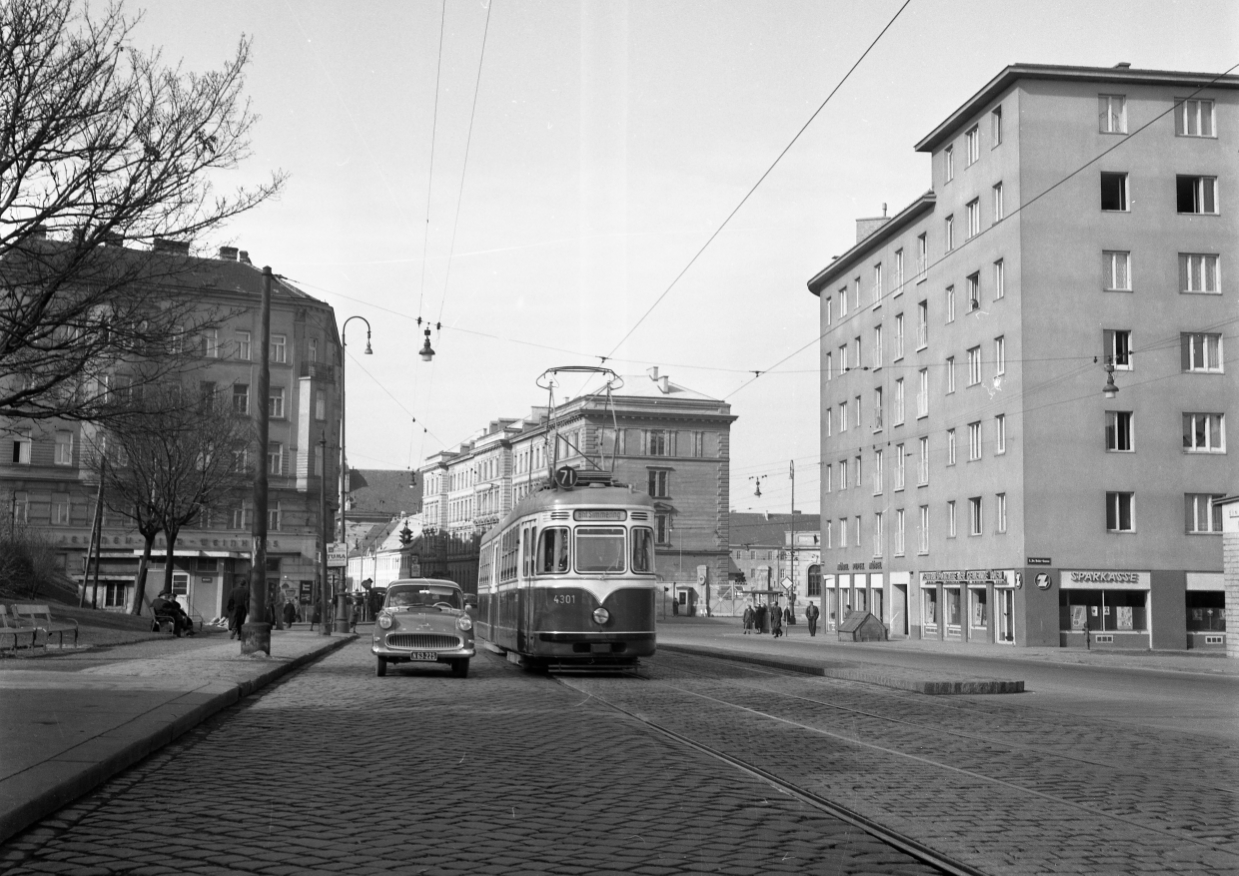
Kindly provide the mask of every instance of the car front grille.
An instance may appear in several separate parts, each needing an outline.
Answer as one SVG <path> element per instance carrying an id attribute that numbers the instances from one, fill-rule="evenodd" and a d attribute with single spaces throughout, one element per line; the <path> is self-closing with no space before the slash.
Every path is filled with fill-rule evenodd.
<path id="1" fill-rule="evenodd" d="M 388 636 L 386 641 L 388 648 L 416 650 L 414 649 L 441 650 L 457 649 L 462 646 L 458 637 L 449 635 L 434 634 L 396 633 Z"/>

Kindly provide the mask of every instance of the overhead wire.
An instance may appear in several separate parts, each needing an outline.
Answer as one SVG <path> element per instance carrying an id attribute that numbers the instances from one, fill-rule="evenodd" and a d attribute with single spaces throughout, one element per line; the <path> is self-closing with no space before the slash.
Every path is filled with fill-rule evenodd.
<path id="1" fill-rule="evenodd" d="M 423 243 L 423 254 L 419 287 L 418 317 L 420 321 L 423 308 L 425 289 L 425 279 L 432 200 L 437 128 L 437 120 L 442 63 L 446 8 L 446 0 L 441 0 L 440 26 L 432 116 L 432 125 L 430 141 L 430 150 Z"/>

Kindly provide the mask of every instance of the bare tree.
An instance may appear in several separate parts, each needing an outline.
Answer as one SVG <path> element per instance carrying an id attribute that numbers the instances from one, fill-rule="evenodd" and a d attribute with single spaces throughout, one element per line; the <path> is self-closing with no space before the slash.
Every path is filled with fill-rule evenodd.
<path id="1" fill-rule="evenodd" d="M 285 177 L 279 172 L 255 187 L 219 193 L 211 181 L 216 172 L 235 169 L 249 154 L 250 132 L 257 119 L 242 91 L 251 43 L 242 37 L 235 56 L 219 70 L 201 74 L 163 65 L 159 53 L 142 53 L 131 44 L 134 23 L 115 2 L 95 18 L 76 0 L 8 0 L 0 5 L 0 416 L 104 421 L 125 410 L 110 403 L 113 374 L 137 385 L 164 382 L 198 344 L 198 333 L 214 319 L 192 296 L 194 260 L 188 258 L 188 241 L 267 200 L 279 192 Z"/>
<path id="2" fill-rule="evenodd" d="M 146 574 L 155 539 L 162 531 L 166 538 L 165 589 L 171 589 L 175 543 L 183 527 L 195 521 L 203 522 L 212 509 L 225 507 L 236 500 L 253 477 L 247 459 L 253 431 L 251 421 L 234 415 L 224 401 L 214 396 L 204 397 L 196 404 L 187 402 L 189 396 L 175 383 L 145 396 L 141 405 L 135 402 L 129 415 L 95 440 L 90 466 L 103 483 L 103 501 L 109 510 L 132 521 L 145 542 L 136 577 L 131 613 L 140 615 L 145 599 Z"/>

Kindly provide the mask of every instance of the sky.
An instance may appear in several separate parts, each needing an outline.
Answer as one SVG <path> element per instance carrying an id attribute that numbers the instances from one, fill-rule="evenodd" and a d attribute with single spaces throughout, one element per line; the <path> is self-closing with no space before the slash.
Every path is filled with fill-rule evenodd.
<path id="1" fill-rule="evenodd" d="M 245 34 L 253 42 L 245 89 L 259 120 L 246 163 L 215 181 L 223 186 L 255 184 L 277 168 L 290 174 L 282 195 L 194 245 L 206 252 L 232 244 L 333 307 L 346 342 L 347 453 L 353 468 L 409 469 L 473 436 L 495 418 L 523 416 L 547 398 L 534 381 L 554 365 L 607 365 L 630 383 L 649 380 L 648 369 L 731 405 L 731 505 L 736 511 L 788 511 L 819 511 L 818 300 L 806 288 L 808 279 L 855 243 L 855 219 L 896 213 L 930 187 L 929 159 L 912 146 L 1010 63 L 1033 63 L 1222 72 L 1239 63 L 1239 3 L 1232 0 L 991 0 L 701 0 L 373 0 L 147 0 L 126 0 L 126 11 L 143 14 L 132 43 L 192 72 L 221 67 Z M 418 355 L 428 323 L 436 356 L 427 364 Z M 364 355 L 368 321 L 373 355 Z"/>

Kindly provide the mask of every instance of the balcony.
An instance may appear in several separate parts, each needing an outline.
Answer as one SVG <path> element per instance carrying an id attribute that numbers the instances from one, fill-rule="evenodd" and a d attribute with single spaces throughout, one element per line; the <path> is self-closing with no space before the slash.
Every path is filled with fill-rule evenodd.
<path id="1" fill-rule="evenodd" d="M 334 365 L 327 363 L 308 361 L 302 361 L 299 366 L 299 377 L 306 377 L 329 382 L 334 382 Z"/>

